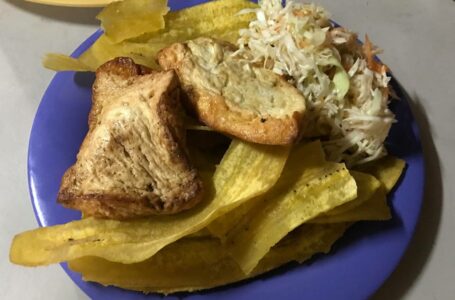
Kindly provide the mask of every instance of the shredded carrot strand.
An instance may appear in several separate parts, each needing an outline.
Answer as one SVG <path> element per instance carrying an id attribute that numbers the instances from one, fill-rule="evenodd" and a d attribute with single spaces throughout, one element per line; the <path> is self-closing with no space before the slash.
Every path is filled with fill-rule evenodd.
<path id="1" fill-rule="evenodd" d="M 365 43 L 364 43 L 362 48 L 364 54 L 367 61 L 368 68 L 373 71 L 382 74 L 386 73 L 388 71 L 388 67 L 384 64 L 380 63 L 376 60 L 375 59 L 376 50 L 374 46 L 371 42 L 368 36 L 369 35 L 365 35 Z"/>

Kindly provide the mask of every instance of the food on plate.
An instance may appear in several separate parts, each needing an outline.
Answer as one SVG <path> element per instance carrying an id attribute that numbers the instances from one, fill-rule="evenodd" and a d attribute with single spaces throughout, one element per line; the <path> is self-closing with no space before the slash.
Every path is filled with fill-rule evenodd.
<path id="1" fill-rule="evenodd" d="M 246 0 L 221 0 L 207 3 L 164 15 L 165 29 L 136 38 L 113 44 L 104 34 L 85 52 L 78 59 L 79 65 L 71 58 L 65 59 L 63 55 L 48 54 L 44 59 L 45 66 L 55 70 L 94 70 L 103 63 L 118 56 L 130 56 L 138 63 L 156 68 L 155 55 L 159 50 L 174 43 L 207 36 L 237 44 L 240 48 L 237 54 L 284 76 L 298 88 L 305 97 L 308 120 L 304 135 L 308 137 L 320 137 L 329 160 L 344 161 L 350 166 L 376 160 L 387 154 L 384 142 L 395 119 L 394 115 L 388 107 L 391 91 L 386 66 L 373 58 L 379 51 L 367 37 L 364 45 L 358 43 L 356 34 L 346 29 L 333 25 L 329 19 L 329 13 L 322 7 L 312 4 L 304 4 L 288 1 L 284 9 L 280 0 L 271 0 L 261 1 L 260 7 Z M 237 14 L 241 8 L 243 14 Z"/>
<path id="2" fill-rule="evenodd" d="M 143 35 L 115 43 L 104 34 L 99 37 L 89 49 L 84 52 L 77 60 L 80 64 L 73 67 L 75 63 L 73 58 L 59 54 L 47 54 L 43 62 L 45 67 L 58 71 L 72 70 L 85 71 L 94 71 L 102 64 L 116 57 L 131 57 L 136 63 L 156 68 L 155 55 L 161 49 L 174 43 L 197 38 L 203 36 L 207 36 L 235 43 L 239 36 L 239 30 L 248 27 L 249 22 L 254 18 L 254 14 L 237 14 L 243 9 L 256 8 L 257 4 L 247 0 L 219 0 L 209 2 L 181 10 L 167 13 L 164 17 L 165 28 L 159 30 L 159 24 L 155 27 L 147 26 Z M 103 11 L 109 10 L 109 14 L 103 13 L 104 18 L 111 20 L 122 20 L 122 14 L 108 8 L 114 4 L 110 4 Z M 142 5 L 142 1 L 134 0 L 127 0 L 122 7 Z M 129 23 L 125 30 L 132 27 Z M 130 18 L 131 22 L 135 22 L 135 18 Z M 138 32 L 141 28 L 136 28 L 134 32 Z"/>
<path id="3" fill-rule="evenodd" d="M 85 216 L 91 216 L 115 219 L 123 219 L 147 216 L 155 214 L 171 214 L 186 210 L 194 206 L 202 199 L 203 185 L 197 170 L 191 163 L 187 153 L 183 112 L 180 101 L 180 90 L 177 78 L 173 71 L 155 72 L 136 64 L 129 58 L 118 58 L 101 66 L 97 71 L 93 87 L 92 106 L 89 116 L 89 130 L 80 148 L 76 163 L 65 172 L 58 195 L 58 202 L 66 207 L 82 211 Z"/>
<path id="4" fill-rule="evenodd" d="M 264 0 L 258 5 L 245 0 L 220 0 L 169 13 L 165 1 L 126 0 L 107 6 L 99 16 L 105 31 L 93 45 L 78 58 L 52 54 L 45 58 L 45 66 L 58 70 L 97 70 L 89 119 L 89 131 L 81 147 L 75 164 L 64 175 L 58 197 L 60 204 L 83 211 L 84 219 L 33 230 L 16 235 L 12 243 L 9 259 L 16 264 L 36 266 L 65 262 L 85 280 L 136 291 L 169 293 L 207 289 L 253 277 L 291 261 L 304 262 L 317 253 L 327 253 L 353 222 L 389 220 L 392 216 L 387 199 L 404 170 L 405 161 L 387 155 L 384 143 L 395 115 L 388 109 L 389 91 L 387 67 L 373 58 L 377 50 L 367 38 L 364 47 L 357 42 L 356 35 L 329 22 L 327 13 L 322 7 L 289 1 L 283 6 L 280 0 Z"/>
<path id="5" fill-rule="evenodd" d="M 349 224 L 343 223 L 341 224 L 309 224 L 301 226 L 292 232 L 270 250 L 264 258 L 250 274 L 243 273 L 236 263 L 225 250 L 223 244 L 217 239 L 212 237 L 198 238 L 185 238 L 166 247 L 155 256 L 143 262 L 132 264 L 123 264 L 110 262 L 96 257 L 85 257 L 69 262 L 69 266 L 73 271 L 81 273 L 84 280 L 98 282 L 104 285 L 113 285 L 127 289 L 145 292 L 158 292 L 166 294 L 183 291 L 195 291 L 223 285 L 256 276 L 291 261 L 304 262 L 315 253 L 328 253 L 335 241 L 342 236 Z"/>
<path id="6" fill-rule="evenodd" d="M 302 125 L 305 112 L 305 99 L 297 89 L 280 76 L 261 66 L 255 66 L 244 60 L 232 56 L 237 48 L 230 43 L 207 38 L 199 38 L 182 43 L 177 43 L 161 50 L 157 55 L 158 64 L 165 70 L 175 70 L 178 75 L 190 108 L 203 123 L 216 130 L 239 138 L 246 141 L 271 145 L 290 144 L 297 141 L 301 135 Z"/>
<path id="7" fill-rule="evenodd" d="M 201 203 L 192 209 L 175 215 L 157 216 L 132 220 L 110 220 L 90 218 L 70 222 L 66 224 L 41 228 L 25 232 L 16 236 L 13 241 L 10 254 L 11 261 L 18 264 L 30 266 L 44 265 L 66 261 L 86 256 L 97 256 L 115 262 L 126 263 L 133 263 L 142 261 L 154 255 L 161 249 L 179 239 L 202 229 L 215 219 L 244 203 L 265 193 L 272 188 L 280 176 L 285 165 L 289 152 L 288 147 L 254 145 L 234 140 L 225 154 L 214 174 L 204 174 L 206 193 Z"/>

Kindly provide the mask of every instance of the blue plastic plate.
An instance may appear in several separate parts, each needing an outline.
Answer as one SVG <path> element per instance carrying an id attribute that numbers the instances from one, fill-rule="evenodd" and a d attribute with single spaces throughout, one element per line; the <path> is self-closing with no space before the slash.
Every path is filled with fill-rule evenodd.
<path id="1" fill-rule="evenodd" d="M 407 166 L 405 174 L 395 191 L 390 195 L 389 200 L 393 209 L 393 219 L 387 222 L 361 222 L 354 225 L 336 245 L 329 255 L 319 255 L 304 265 L 290 264 L 279 269 L 254 279 L 204 292 L 190 294 L 182 293 L 168 298 L 173 299 L 350 299 L 365 299 L 375 292 L 396 267 L 406 248 L 413 234 L 423 198 L 424 168 L 423 158 L 418 129 L 408 105 L 406 95 L 394 81 L 395 89 L 402 100 L 393 102 L 393 107 L 399 122 L 394 124 L 387 142 L 387 146 L 390 152 L 406 160 Z M 87 119 L 91 103 L 91 85 L 94 79 L 91 73 L 60 72 L 53 79 L 46 91 L 36 114 L 29 142 L 28 171 L 30 192 L 37 219 L 41 227 L 64 223 L 80 218 L 80 214 L 62 207 L 55 202 L 62 174 L 74 162 L 80 145 L 87 131 Z M 64 263 L 62 266 L 75 283 L 92 299 L 162 299 L 160 295 L 145 295 L 112 287 L 104 287 L 97 284 L 84 282 L 78 274 L 71 272 Z M 93 43 L 100 34 L 99 30 L 80 45 L 73 55 L 77 57 Z M 176 1 L 168 1 L 172 9 L 178 9 L 200 3 L 205 1 Z"/>

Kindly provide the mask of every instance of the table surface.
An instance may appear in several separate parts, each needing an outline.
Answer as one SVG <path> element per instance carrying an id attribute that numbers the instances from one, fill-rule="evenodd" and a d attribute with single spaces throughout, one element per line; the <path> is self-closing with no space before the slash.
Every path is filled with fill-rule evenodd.
<path id="1" fill-rule="evenodd" d="M 333 19 L 363 36 L 366 32 L 372 40 L 386 50 L 380 57 L 393 70 L 394 74 L 412 98 L 411 105 L 420 126 L 427 165 L 426 191 L 422 214 L 413 239 L 408 250 L 397 269 L 372 299 L 453 299 L 455 288 L 453 281 L 455 277 L 455 205 L 451 202 L 455 191 L 455 140 L 453 120 L 455 116 L 455 0 L 384 0 L 380 1 L 358 0 L 343 1 L 319 0 L 332 13 Z M 40 100 L 54 73 L 43 68 L 40 61 L 45 52 L 71 53 L 83 40 L 96 30 L 98 24 L 95 19 L 98 9 L 81 9 L 49 7 L 22 1 L 2 0 L 0 4 L 0 188 L 2 195 L 0 202 L 0 290 L 0 299 L 83 299 L 87 298 L 71 281 L 59 266 L 42 267 L 37 269 L 19 267 L 9 263 L 8 256 L 10 242 L 14 234 L 37 226 L 29 198 L 26 171 L 27 145 L 33 119 Z"/>

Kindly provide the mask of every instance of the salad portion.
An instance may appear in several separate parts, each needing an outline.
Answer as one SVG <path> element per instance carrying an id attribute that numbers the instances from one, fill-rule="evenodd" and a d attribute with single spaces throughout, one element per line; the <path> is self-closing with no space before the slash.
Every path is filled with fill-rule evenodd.
<path id="1" fill-rule="evenodd" d="M 388 108 L 390 92 L 388 84 L 391 78 L 387 75 L 387 67 L 373 57 L 380 51 L 371 44 L 366 35 L 364 46 L 358 42 L 356 34 L 331 23 L 328 12 L 323 8 L 314 4 L 303 4 L 288 0 L 284 8 L 279 0 L 265 0 L 260 2 L 260 7 L 255 9 L 244 9 L 243 13 L 256 13 L 256 19 L 251 21 L 247 29 L 241 29 L 238 42 L 239 49 L 236 54 L 272 70 L 276 73 L 284 76 L 302 92 L 306 99 L 310 127 L 305 132 L 305 136 L 325 136 L 323 145 L 329 159 L 336 161 L 344 161 L 349 165 L 359 164 L 377 159 L 386 155 L 384 142 L 395 119 L 394 115 Z"/>

